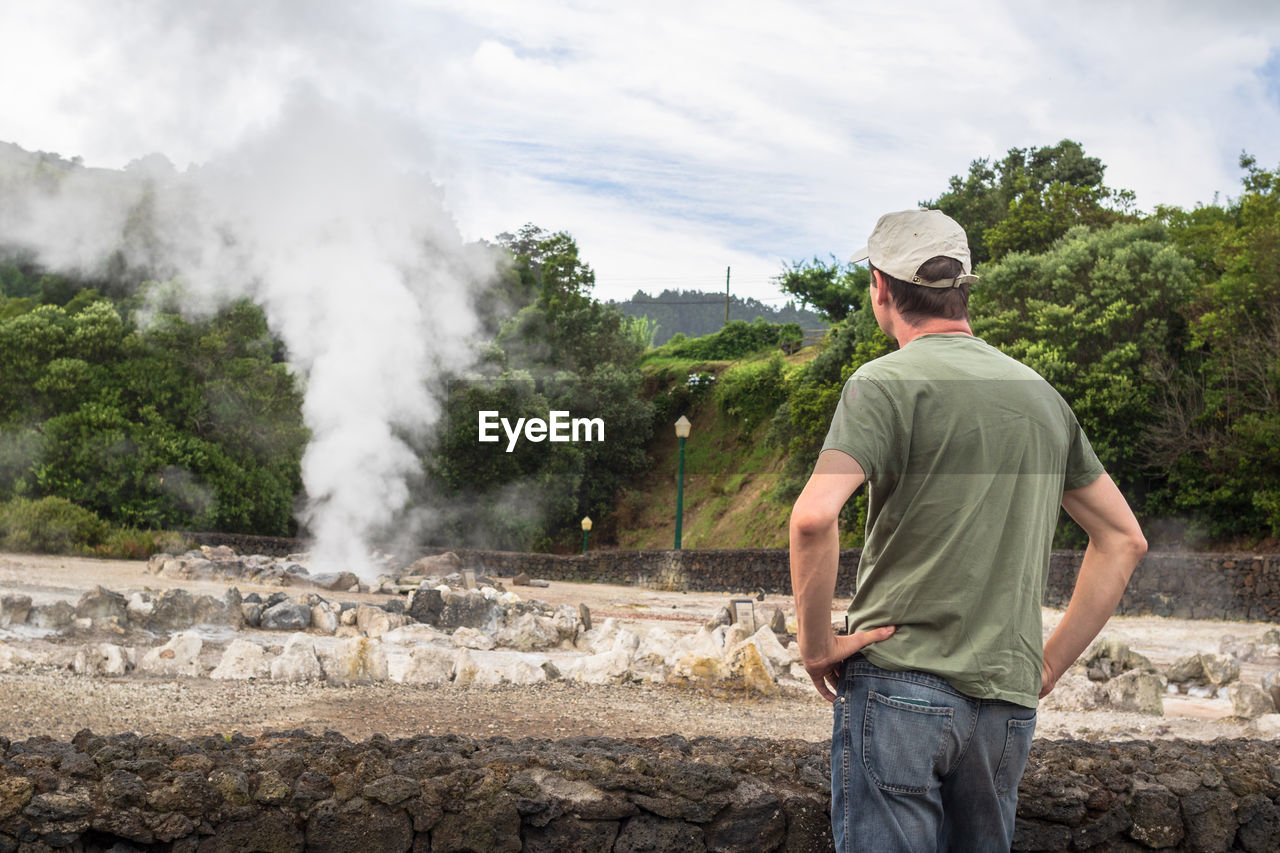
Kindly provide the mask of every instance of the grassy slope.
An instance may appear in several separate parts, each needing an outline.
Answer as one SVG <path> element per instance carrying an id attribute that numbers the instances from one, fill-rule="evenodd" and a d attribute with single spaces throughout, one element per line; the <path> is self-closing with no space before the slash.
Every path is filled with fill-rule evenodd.
<path id="1" fill-rule="evenodd" d="M 790 503 L 771 499 L 783 465 L 783 450 L 765 445 L 766 422 L 744 436 L 740 426 L 719 412 L 710 392 L 703 397 L 691 416 L 692 430 L 686 445 L 683 541 L 684 548 L 786 547 Z M 676 492 L 677 442 L 672 425 L 656 434 L 649 448 L 653 466 L 622 498 L 619 506 L 617 547 L 628 549 L 669 549 L 673 547 Z M 644 365 L 651 377 L 675 377 L 664 381 L 682 381 L 690 372 L 725 372 L 736 363 L 727 362 L 677 362 L 667 358 Z M 792 367 L 812 358 L 817 352 L 811 348 L 786 359 Z"/>

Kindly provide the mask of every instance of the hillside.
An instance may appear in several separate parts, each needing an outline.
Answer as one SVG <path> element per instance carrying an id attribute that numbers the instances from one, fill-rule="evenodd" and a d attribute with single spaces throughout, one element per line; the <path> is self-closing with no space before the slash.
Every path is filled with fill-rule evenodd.
<path id="1" fill-rule="evenodd" d="M 689 337 L 699 337 L 719 331 L 725 323 L 725 294 L 687 290 L 665 290 L 655 297 L 638 290 L 630 300 L 609 302 L 625 315 L 647 317 L 657 325 L 653 344 L 660 346 L 669 341 L 676 334 L 683 334 Z M 755 299 L 730 296 L 729 320 L 753 321 L 759 318 L 771 323 L 795 323 L 807 330 L 827 329 L 829 324 L 814 312 L 798 308 L 790 300 L 780 308 L 769 306 Z"/>
<path id="2" fill-rule="evenodd" d="M 725 548 L 786 547 L 790 499 L 773 495 L 781 480 L 786 451 L 767 442 L 768 419 L 744 431 L 741 419 L 725 414 L 717 404 L 714 388 L 693 393 L 688 414 L 693 425 L 686 443 L 683 540 L 684 548 Z M 668 418 L 672 423 L 659 428 L 647 448 L 652 467 L 624 493 L 617 507 L 617 547 L 627 549 L 671 549 L 674 539 L 678 443 L 673 429 L 678 412 Z M 714 375 L 721 381 L 734 370 L 765 364 L 772 355 L 759 354 L 736 361 L 690 361 L 652 359 L 643 365 L 650 387 L 660 397 L 689 384 L 687 377 Z M 788 371 L 814 358 L 818 348 L 811 347 L 783 359 Z"/>

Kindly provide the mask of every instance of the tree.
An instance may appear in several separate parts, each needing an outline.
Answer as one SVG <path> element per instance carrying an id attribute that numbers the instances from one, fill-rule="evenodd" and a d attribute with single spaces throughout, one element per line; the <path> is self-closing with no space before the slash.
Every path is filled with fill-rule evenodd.
<path id="1" fill-rule="evenodd" d="M 1080 143 L 1065 139 L 1053 146 L 1009 150 L 1004 158 L 993 165 L 988 157 L 972 161 L 967 176 L 951 176 L 947 191 L 934 200 L 921 202 L 921 206 L 940 209 L 960 223 L 968 235 L 974 265 L 997 259 L 1013 251 L 1039 252 L 1045 250 L 1077 223 L 1100 227 L 1126 218 L 1134 196 L 1128 190 L 1114 190 L 1103 185 L 1104 166 L 1099 158 L 1086 156 Z"/>
<path id="2" fill-rule="evenodd" d="M 863 304 L 868 285 L 868 271 L 853 264 L 842 264 L 833 255 L 825 262 L 815 256 L 812 260 L 791 262 L 776 279 L 780 289 L 797 297 L 803 305 L 813 308 L 830 322 L 840 322 Z"/>

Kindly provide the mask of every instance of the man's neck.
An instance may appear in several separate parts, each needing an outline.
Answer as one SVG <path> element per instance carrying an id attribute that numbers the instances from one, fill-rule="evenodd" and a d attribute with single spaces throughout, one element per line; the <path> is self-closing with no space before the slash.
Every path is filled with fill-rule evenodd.
<path id="1" fill-rule="evenodd" d="M 972 331 L 968 320 L 952 320 L 936 318 L 923 321 L 915 326 L 901 321 L 894 330 L 894 336 L 900 348 L 904 347 L 913 340 L 926 335 L 941 334 L 948 334 L 972 336 Z"/>

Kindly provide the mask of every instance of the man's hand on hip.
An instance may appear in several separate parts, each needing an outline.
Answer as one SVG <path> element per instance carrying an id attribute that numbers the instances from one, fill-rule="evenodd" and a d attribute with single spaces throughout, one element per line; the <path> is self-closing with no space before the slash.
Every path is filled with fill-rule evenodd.
<path id="1" fill-rule="evenodd" d="M 894 634 L 895 627 L 888 626 L 856 632 L 849 635 L 831 635 L 829 644 L 823 654 L 812 659 L 804 659 L 804 666 L 819 693 L 829 702 L 834 702 L 836 698 L 835 691 L 839 680 L 841 663 L 868 645 L 887 639 Z"/>

